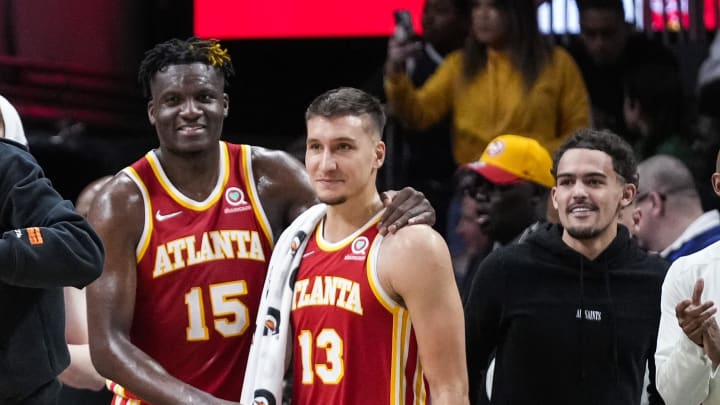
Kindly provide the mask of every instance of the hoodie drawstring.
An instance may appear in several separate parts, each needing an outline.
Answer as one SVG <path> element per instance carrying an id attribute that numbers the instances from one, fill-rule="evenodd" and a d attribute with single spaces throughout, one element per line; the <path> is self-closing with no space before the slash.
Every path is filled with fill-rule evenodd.
<path id="1" fill-rule="evenodd" d="M 584 297 L 584 259 L 581 254 L 580 259 L 580 306 L 579 310 L 580 314 L 580 319 L 579 332 L 579 342 L 580 360 L 580 382 L 584 383 L 586 375 L 584 364 L 584 352 L 583 348 L 584 340 L 584 322 L 585 318 Z"/>
<path id="2" fill-rule="evenodd" d="M 618 382 L 618 369 L 619 365 L 618 358 L 618 343 L 616 319 L 616 313 L 610 287 L 609 272 L 609 267 L 605 261 L 604 277 L 606 294 L 607 295 L 609 315 L 611 319 L 612 345 L 613 366 L 612 370 L 615 384 Z"/>

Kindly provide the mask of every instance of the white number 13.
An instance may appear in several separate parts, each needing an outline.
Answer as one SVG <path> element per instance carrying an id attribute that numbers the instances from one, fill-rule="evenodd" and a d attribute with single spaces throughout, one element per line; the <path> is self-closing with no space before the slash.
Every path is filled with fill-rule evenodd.
<path id="1" fill-rule="evenodd" d="M 214 327 L 223 337 L 229 337 L 241 335 L 246 331 L 249 325 L 249 311 L 239 298 L 247 294 L 247 286 L 244 280 L 225 283 L 209 285 L 211 307 L 214 319 Z M 189 324 L 186 330 L 187 341 L 209 340 L 209 334 L 205 318 L 203 292 L 202 287 L 194 287 L 184 296 L 188 311 Z"/>
<path id="2" fill-rule="evenodd" d="M 338 334 L 335 329 L 324 329 L 317 335 L 314 346 L 312 332 L 308 330 L 302 330 L 297 337 L 301 349 L 302 371 L 302 384 L 313 384 L 314 375 L 317 374 L 321 381 L 325 384 L 331 385 L 340 383 L 344 375 L 344 347 L 342 339 Z M 324 349 L 326 354 L 326 364 L 315 364 L 313 369 L 313 350 L 316 346 L 319 349 Z"/>

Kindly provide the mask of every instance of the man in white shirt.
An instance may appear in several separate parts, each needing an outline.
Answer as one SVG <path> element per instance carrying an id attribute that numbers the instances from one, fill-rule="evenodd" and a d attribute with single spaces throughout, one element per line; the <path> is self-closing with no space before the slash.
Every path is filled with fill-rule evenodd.
<path id="1" fill-rule="evenodd" d="M 661 315 L 655 359 L 657 370 L 656 386 L 667 405 L 679 404 L 704 405 L 720 404 L 720 378 L 717 374 L 717 367 L 720 362 L 720 331 L 715 316 L 717 310 L 713 301 L 720 296 L 720 241 L 715 243 L 698 252 L 677 259 L 670 268 L 664 281 L 661 299 Z M 715 172 L 712 177 L 712 183 L 716 194 L 720 195 L 720 155 L 719 153 Z"/>

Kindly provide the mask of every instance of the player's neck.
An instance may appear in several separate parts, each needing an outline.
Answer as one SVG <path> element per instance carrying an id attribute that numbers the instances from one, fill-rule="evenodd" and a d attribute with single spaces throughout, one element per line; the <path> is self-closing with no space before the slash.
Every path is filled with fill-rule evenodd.
<path id="1" fill-rule="evenodd" d="M 384 207 L 377 191 L 374 189 L 372 194 L 354 198 L 347 201 L 341 204 L 328 206 L 324 226 L 324 231 L 323 238 L 331 243 L 339 241 L 351 234 L 364 225 Z"/>
<path id="2" fill-rule="evenodd" d="M 173 185 L 181 192 L 187 196 L 198 201 L 202 201 L 209 195 L 216 185 L 220 170 L 219 165 L 220 156 L 219 153 L 219 146 L 214 149 L 192 154 L 177 154 L 161 148 L 155 151 L 165 173 Z"/>

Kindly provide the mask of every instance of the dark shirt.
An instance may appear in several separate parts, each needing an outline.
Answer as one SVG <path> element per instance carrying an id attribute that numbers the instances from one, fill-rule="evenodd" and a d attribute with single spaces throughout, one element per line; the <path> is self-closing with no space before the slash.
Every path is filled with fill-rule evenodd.
<path id="1" fill-rule="evenodd" d="M 634 33 L 628 38 L 625 49 L 616 63 L 606 66 L 598 66 L 589 55 L 582 41 L 579 37 L 572 41 L 568 49 L 580 69 L 589 93 L 593 110 L 599 111 L 604 118 L 604 122 L 596 122 L 595 125 L 603 129 L 609 129 L 618 134 L 626 134 L 626 127 L 623 112 L 624 93 L 623 88 L 623 78 L 625 73 L 637 66 L 649 64 L 667 64 L 678 67 L 678 62 L 676 56 L 671 50 L 659 42 L 651 39 L 641 33 Z"/>
<path id="2" fill-rule="evenodd" d="M 650 371 L 654 370 L 654 356 L 660 313 L 660 297 L 663 278 L 669 264 L 659 257 L 648 255 L 640 249 L 623 226 L 618 226 L 618 236 L 597 258 L 591 261 L 566 245 L 561 239 L 563 230 L 560 225 L 545 225 L 529 235 L 525 241 L 495 250 L 483 261 L 474 278 L 465 308 L 467 333 L 466 337 L 471 403 L 476 405 L 482 392 L 482 377 L 488 366 L 491 354 L 496 351 L 491 404 L 616 405 L 639 405 L 647 361 Z M 654 374 L 651 371 L 650 404 L 662 403 L 654 388 Z"/>
<path id="3" fill-rule="evenodd" d="M 3 324 L 0 328 L 0 404 L 13 404 L 18 403 L 42 387 L 52 385 L 55 378 L 70 363 L 65 337 L 63 286 L 85 286 L 101 274 L 103 262 L 103 247 L 99 238 L 82 216 L 75 211 L 71 203 L 63 199 L 52 187 L 34 158 L 20 144 L 0 138 L 0 318 Z M 36 405 L 47 402 L 30 402 Z"/>

